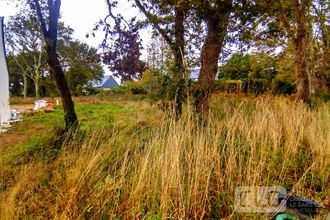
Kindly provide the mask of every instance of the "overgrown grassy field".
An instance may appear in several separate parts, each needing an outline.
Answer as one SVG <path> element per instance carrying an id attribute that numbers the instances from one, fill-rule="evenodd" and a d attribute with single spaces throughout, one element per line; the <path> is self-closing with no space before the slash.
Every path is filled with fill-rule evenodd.
<path id="1" fill-rule="evenodd" d="M 0 219 L 196 219 L 266 219 L 266 215 L 235 212 L 234 206 L 234 192 L 236 186 L 282 186 L 295 195 L 315 200 L 329 208 L 330 200 L 330 104 L 325 103 L 311 109 L 301 104 L 296 104 L 284 98 L 264 97 L 253 98 L 216 95 L 213 100 L 211 114 L 207 123 L 200 124 L 192 115 L 188 104 L 185 109 L 185 113 L 181 121 L 175 122 L 168 113 L 163 112 L 153 105 L 144 100 L 123 98 L 96 98 L 76 99 L 76 108 L 81 125 L 79 131 L 64 139 L 58 136 L 62 123 L 61 110 L 29 116 L 10 133 L 0 136 L 0 142 L 8 135 L 26 137 L 19 143 L 9 143 L 5 146 L 0 146 Z M 324 219 L 325 215 L 320 215 L 317 219 Z"/>

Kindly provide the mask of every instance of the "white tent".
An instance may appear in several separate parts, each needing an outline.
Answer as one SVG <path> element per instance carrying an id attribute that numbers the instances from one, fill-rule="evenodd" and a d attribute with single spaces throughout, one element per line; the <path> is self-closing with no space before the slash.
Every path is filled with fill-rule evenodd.
<path id="1" fill-rule="evenodd" d="M 3 26 L 3 17 L 0 17 L 0 125 L 8 122 L 10 118 L 9 99 L 9 80 L 8 71 L 5 53 L 4 37 Z"/>

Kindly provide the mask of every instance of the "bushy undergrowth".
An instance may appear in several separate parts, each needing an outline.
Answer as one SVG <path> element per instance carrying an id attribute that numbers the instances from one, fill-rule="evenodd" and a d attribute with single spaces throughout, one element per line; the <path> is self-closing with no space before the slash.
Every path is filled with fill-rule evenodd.
<path id="1" fill-rule="evenodd" d="M 46 163 L 36 158 L 30 163 L 20 168 L 20 172 L 12 180 L 11 186 L 0 192 L 0 212 L 3 219 L 23 218 L 84 219 L 166 219 L 224 218 L 229 219 L 261 219 L 266 217 L 258 214 L 237 213 L 234 209 L 234 191 L 236 186 L 283 186 L 291 193 L 316 200 L 325 206 L 329 205 L 330 147 L 330 115 L 329 106 L 324 105 L 312 110 L 303 105 L 288 103 L 283 99 L 273 99 L 261 98 L 254 100 L 229 100 L 222 97 L 216 97 L 213 103 L 211 115 L 206 124 L 198 122 L 188 109 L 181 121 L 176 122 L 165 114 L 158 114 L 156 121 L 146 118 L 125 125 L 116 123 L 111 126 L 96 126 L 83 135 L 79 132 L 67 138 L 55 160 Z"/>

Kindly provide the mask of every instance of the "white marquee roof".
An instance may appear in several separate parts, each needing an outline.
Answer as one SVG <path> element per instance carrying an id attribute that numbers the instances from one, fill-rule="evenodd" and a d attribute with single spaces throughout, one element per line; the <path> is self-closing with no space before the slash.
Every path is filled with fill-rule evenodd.
<path id="1" fill-rule="evenodd" d="M 9 99 L 9 80 L 7 64 L 5 53 L 4 41 L 3 24 L 3 17 L 0 17 L 0 125 L 3 123 L 7 123 L 10 118 Z"/>

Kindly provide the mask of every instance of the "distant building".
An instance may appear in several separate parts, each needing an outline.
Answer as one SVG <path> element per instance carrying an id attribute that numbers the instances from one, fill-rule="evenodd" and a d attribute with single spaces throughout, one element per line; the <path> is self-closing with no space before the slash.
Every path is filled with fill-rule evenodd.
<path id="1" fill-rule="evenodd" d="M 96 88 L 105 89 L 110 89 L 114 87 L 119 86 L 119 85 L 113 77 L 112 75 L 106 75 L 102 80 L 102 82 L 93 86 Z"/>

